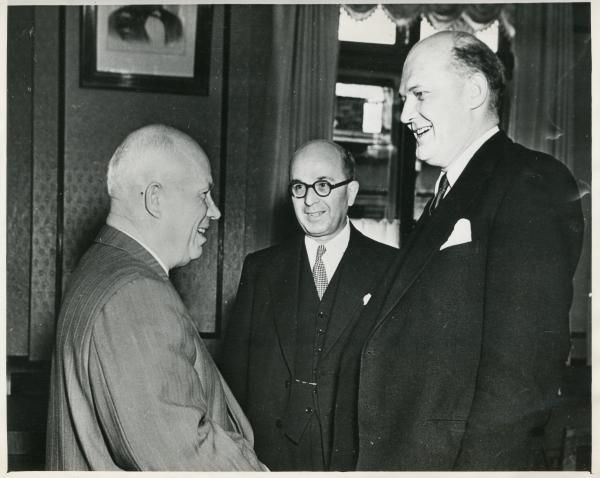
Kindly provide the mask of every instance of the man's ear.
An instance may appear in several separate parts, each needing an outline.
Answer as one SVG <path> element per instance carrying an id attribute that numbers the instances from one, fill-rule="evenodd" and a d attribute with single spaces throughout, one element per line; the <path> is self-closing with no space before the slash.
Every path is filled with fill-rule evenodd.
<path id="1" fill-rule="evenodd" d="M 477 109 L 486 103 L 489 97 L 489 86 L 487 80 L 483 74 L 479 73 L 475 73 L 468 79 L 468 98 L 471 109 Z"/>
<path id="2" fill-rule="evenodd" d="M 348 184 L 348 206 L 352 206 L 354 204 L 357 194 L 359 190 L 359 185 L 358 181 L 355 180 Z"/>
<path id="3" fill-rule="evenodd" d="M 164 192 L 160 184 L 161 183 L 153 182 L 147 186 L 145 193 L 145 206 L 150 215 L 158 219 L 160 219 L 162 215 L 163 191 Z"/>

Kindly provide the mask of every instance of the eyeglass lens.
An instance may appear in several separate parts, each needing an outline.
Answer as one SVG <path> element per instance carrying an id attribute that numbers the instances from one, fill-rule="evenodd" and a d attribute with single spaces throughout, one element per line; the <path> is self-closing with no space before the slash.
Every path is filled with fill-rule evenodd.
<path id="1" fill-rule="evenodd" d="M 303 198 L 307 193 L 308 187 L 313 187 L 316 193 L 320 196 L 324 197 L 330 194 L 331 190 L 331 185 L 326 181 L 318 181 L 311 185 L 306 185 L 303 183 L 296 183 L 292 185 L 291 190 L 294 197 L 299 198 Z"/>

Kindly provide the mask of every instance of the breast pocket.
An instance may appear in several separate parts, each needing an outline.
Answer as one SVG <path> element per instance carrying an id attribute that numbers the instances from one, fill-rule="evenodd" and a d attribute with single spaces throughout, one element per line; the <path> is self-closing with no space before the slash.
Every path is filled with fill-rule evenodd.
<path id="1" fill-rule="evenodd" d="M 442 257 L 442 256 L 446 258 L 457 257 L 472 255 L 480 253 L 480 240 L 476 240 L 470 242 L 448 247 L 438 252 L 439 256 Z"/>

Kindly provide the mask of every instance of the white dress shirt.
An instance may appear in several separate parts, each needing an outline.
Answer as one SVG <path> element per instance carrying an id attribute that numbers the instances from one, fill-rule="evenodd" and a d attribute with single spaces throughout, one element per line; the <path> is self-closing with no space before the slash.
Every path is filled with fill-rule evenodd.
<path id="1" fill-rule="evenodd" d="M 346 225 L 339 234 L 325 244 L 326 251 L 322 256 L 322 260 L 324 264 L 328 280 L 330 282 L 347 248 L 350 237 L 350 221 L 346 216 Z M 311 271 L 313 269 L 316 260 L 317 248 L 322 245 L 309 236 L 305 236 L 305 244 L 310 264 Z"/>
<path id="2" fill-rule="evenodd" d="M 462 153 L 446 172 L 449 184 L 449 186 L 446 190 L 444 197 L 446 196 L 457 180 L 460 175 L 474 155 L 486 141 L 499 131 L 498 126 L 494 126 L 475 141 Z M 436 182 L 435 189 L 435 194 L 437 194 L 441 178 L 444 173 L 442 170 Z"/>
<path id="3" fill-rule="evenodd" d="M 152 250 L 145 244 L 137 238 L 126 232 L 113 226 L 111 227 L 113 227 L 121 232 L 125 234 L 137 242 L 143 247 L 152 255 L 165 271 L 168 276 L 169 272 L 169 271 L 163 262 L 156 253 Z"/>

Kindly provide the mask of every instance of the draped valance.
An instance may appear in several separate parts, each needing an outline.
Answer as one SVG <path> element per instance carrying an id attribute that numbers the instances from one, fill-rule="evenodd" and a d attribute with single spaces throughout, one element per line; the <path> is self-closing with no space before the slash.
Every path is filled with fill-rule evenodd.
<path id="1" fill-rule="evenodd" d="M 511 39 L 514 35 L 513 16 L 514 5 L 498 4 L 380 4 L 384 11 L 399 27 L 405 28 L 422 17 L 426 18 L 432 26 L 438 30 L 453 30 L 466 31 L 472 33 L 486 29 L 497 20 L 505 32 Z M 377 8 L 378 4 L 343 4 L 344 8 L 353 19 L 359 21 L 368 18 Z"/>

